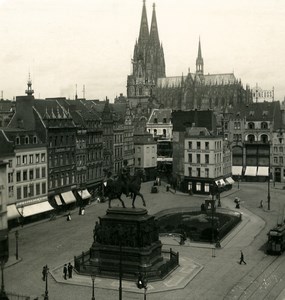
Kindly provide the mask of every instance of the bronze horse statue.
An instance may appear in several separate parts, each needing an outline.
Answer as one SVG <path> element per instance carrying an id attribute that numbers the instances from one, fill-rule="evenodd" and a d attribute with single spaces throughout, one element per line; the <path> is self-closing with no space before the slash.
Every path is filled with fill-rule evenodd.
<path id="1" fill-rule="evenodd" d="M 110 175 L 103 183 L 104 195 L 108 198 L 109 202 L 109 208 L 111 208 L 111 200 L 116 199 L 120 200 L 121 204 L 125 209 L 125 204 L 121 197 L 124 193 L 127 197 L 127 190 L 132 196 L 132 207 L 135 208 L 134 202 L 135 203 L 136 196 L 140 196 L 142 200 L 144 206 L 146 206 L 146 204 L 143 196 L 140 192 L 141 185 L 142 179 L 142 174 L 138 171 L 126 181 L 122 176 L 123 175 L 119 175 L 117 179 L 113 179 Z"/>

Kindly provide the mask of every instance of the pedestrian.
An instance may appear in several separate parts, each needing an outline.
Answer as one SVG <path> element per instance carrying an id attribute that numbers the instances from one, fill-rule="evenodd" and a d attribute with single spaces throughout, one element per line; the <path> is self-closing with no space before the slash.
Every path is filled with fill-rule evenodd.
<path id="1" fill-rule="evenodd" d="M 242 264 L 242 263 L 246 264 L 246 262 L 244 260 L 244 255 L 241 249 L 240 252 L 241 253 L 240 256 L 240 262 L 238 263 Z"/>
<path id="2" fill-rule="evenodd" d="M 85 207 L 82 207 L 81 211 L 81 215 L 84 215 L 85 213 Z"/>
<path id="3" fill-rule="evenodd" d="M 65 263 L 63 270 L 64 277 L 65 281 L 67 279 L 67 275 L 68 269 L 67 271 L 67 266 Z"/>
<path id="4" fill-rule="evenodd" d="M 69 212 L 67 215 L 67 221 L 71 221 L 71 214 Z"/>
<path id="5" fill-rule="evenodd" d="M 45 281 L 46 279 L 46 266 L 43 266 L 42 273 L 42 280 Z"/>
<path id="6" fill-rule="evenodd" d="M 73 265 L 72 267 L 71 263 L 69 263 L 68 266 L 68 277 L 71 278 L 72 278 Z"/>

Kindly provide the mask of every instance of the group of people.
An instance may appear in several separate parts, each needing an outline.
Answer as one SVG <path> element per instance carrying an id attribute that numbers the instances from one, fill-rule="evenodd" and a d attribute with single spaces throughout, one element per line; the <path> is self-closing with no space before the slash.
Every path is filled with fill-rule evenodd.
<path id="1" fill-rule="evenodd" d="M 68 278 L 72 278 L 73 267 L 70 262 L 69 264 L 68 262 L 68 266 L 67 264 L 64 265 L 63 270 L 63 276 L 65 280 L 67 280 L 67 276 L 68 274 Z"/>

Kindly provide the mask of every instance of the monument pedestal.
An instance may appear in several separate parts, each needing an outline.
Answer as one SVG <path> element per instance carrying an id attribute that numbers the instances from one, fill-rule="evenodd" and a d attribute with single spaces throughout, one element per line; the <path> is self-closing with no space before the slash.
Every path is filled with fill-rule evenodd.
<path id="1" fill-rule="evenodd" d="M 75 266 L 78 270 L 78 262 L 84 262 L 84 268 L 79 265 L 80 271 L 85 270 L 84 273 L 93 273 L 102 276 L 119 278 L 121 269 L 122 278 L 137 278 L 138 273 L 146 274 L 149 279 L 159 279 L 174 269 L 178 264 L 178 255 L 171 251 L 169 259 L 162 257 L 162 245 L 159 239 L 159 230 L 154 216 L 148 215 L 147 209 L 139 208 L 109 208 L 103 217 L 99 218 L 100 222 L 96 224 L 94 231 L 94 241 L 90 249 L 89 258 L 87 263 L 85 259 L 78 258 L 77 265 L 75 260 Z"/>

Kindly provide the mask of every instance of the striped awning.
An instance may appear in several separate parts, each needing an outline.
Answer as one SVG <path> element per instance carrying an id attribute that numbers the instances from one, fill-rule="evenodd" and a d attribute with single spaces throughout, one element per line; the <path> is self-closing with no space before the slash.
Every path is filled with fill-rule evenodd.
<path id="1" fill-rule="evenodd" d="M 235 181 L 231 178 L 233 177 L 229 177 L 225 179 L 226 182 L 230 184 L 234 184 Z"/>
<path id="2" fill-rule="evenodd" d="M 60 195 L 56 195 L 55 198 L 56 203 L 59 207 L 60 206 L 63 204 L 61 200 Z"/>

